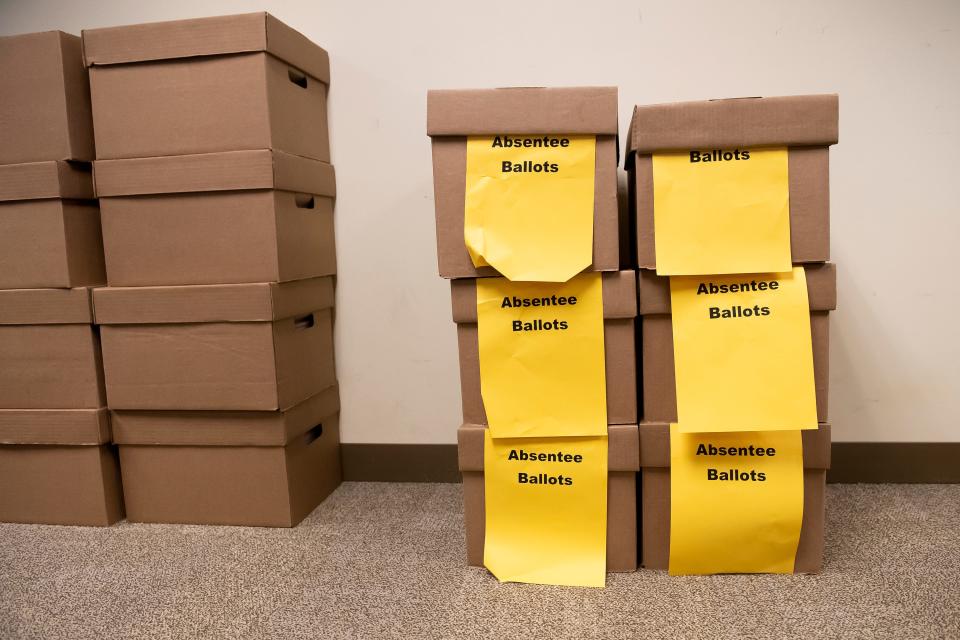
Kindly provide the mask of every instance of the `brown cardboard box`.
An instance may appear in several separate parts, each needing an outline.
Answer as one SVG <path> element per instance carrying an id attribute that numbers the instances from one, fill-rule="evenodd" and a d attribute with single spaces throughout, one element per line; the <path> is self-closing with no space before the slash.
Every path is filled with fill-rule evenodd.
<path id="1" fill-rule="evenodd" d="M 96 318 L 101 327 L 108 405 L 110 409 L 286 410 L 335 383 L 332 335 L 333 282 L 330 276 L 284 283 L 265 283 L 171 287 L 101 288 L 94 291 Z"/>
<path id="2" fill-rule="evenodd" d="M 58 31 L 0 37 L 0 85 L 3 95 L 0 106 L 0 164 L 8 164 L 55 160 L 93 160 L 94 154 L 89 85 L 82 59 L 81 42 L 79 37 Z"/>
<path id="3" fill-rule="evenodd" d="M 639 445 L 637 425 L 610 425 L 608 433 L 609 470 L 607 516 L 607 570 L 613 572 L 631 572 L 637 569 L 637 514 L 636 483 L 639 466 L 638 450 L 633 449 Z M 459 468 L 463 475 L 464 513 L 468 565 L 483 566 L 485 524 L 484 489 L 484 425 L 463 424 L 458 430 L 458 448 Z"/>
<path id="4" fill-rule="evenodd" d="M 97 161 L 95 165 L 96 186 L 101 208 L 108 283 L 113 286 L 181 285 L 287 281 L 334 274 L 336 270 L 333 205 L 335 179 L 333 167 L 327 163 L 266 149 L 192 155 Z"/>
<path id="5" fill-rule="evenodd" d="M 797 263 L 829 261 L 829 182 L 828 147 L 838 141 L 838 95 L 807 95 L 801 96 L 716 100 L 637 106 L 634 111 L 628 138 L 626 165 L 629 175 L 630 206 L 635 215 L 638 266 L 654 270 L 656 266 L 653 202 L 653 174 L 651 154 L 658 151 L 700 149 L 728 149 L 748 147 L 788 146 L 788 163 L 792 262 Z"/>
<path id="6" fill-rule="evenodd" d="M 106 405 L 100 356 L 100 344 L 97 328 L 93 326 L 89 288 L 69 289 L 32 289 L 0 290 L 0 409 L 95 409 Z"/>
<path id="7" fill-rule="evenodd" d="M 607 386 L 607 416 L 609 424 L 635 424 L 637 420 L 637 391 L 635 342 L 636 334 L 635 319 L 637 314 L 635 280 L 635 272 L 630 271 L 604 273 L 602 277 L 604 314 L 605 371 Z M 463 418 L 467 424 L 487 424 L 481 392 L 475 279 L 460 279 L 451 282 L 453 318 L 457 324 Z"/>
<path id="8" fill-rule="evenodd" d="M 466 138 L 471 135 L 517 134 L 591 134 L 597 136 L 595 190 L 593 271 L 615 271 L 621 267 L 616 175 L 618 122 L 617 93 L 616 87 L 586 87 L 582 88 L 518 88 L 463 90 L 435 90 L 428 92 L 427 130 L 432 139 L 439 273 L 445 279 L 497 275 L 491 267 L 474 268 L 464 242 L 464 215 L 466 168 Z"/>
<path id="9" fill-rule="evenodd" d="M 104 284 L 105 276 L 99 210 L 93 198 L 93 186 L 89 164 L 63 161 L 50 161 L 5 165 L 0 165 L 0 289 L 41 288 L 69 288 Z"/>
<path id="10" fill-rule="evenodd" d="M 640 423 L 640 449 L 642 522 L 642 566 L 649 569 L 667 569 L 669 564 L 671 482 L 670 477 L 670 442 L 669 423 Z M 824 543 L 824 502 L 826 471 L 830 466 L 831 442 L 831 429 L 829 424 L 820 424 L 819 429 L 802 431 L 804 467 L 804 509 L 799 543 L 795 563 L 795 573 L 818 573 L 822 567 Z"/>
<path id="11" fill-rule="evenodd" d="M 83 34 L 84 59 L 90 70 L 90 82 L 98 159 L 145 157 L 268 148 L 329 162 L 326 98 L 329 75 L 328 53 L 267 13 L 247 14 L 85 30 Z"/>
<path id="12" fill-rule="evenodd" d="M 61 410 L 0 410 L 0 494 L 0 521 L 20 523 L 107 526 L 123 518 L 124 513 L 116 449 L 110 445 L 110 429 L 106 408 Z"/>
<path id="13" fill-rule="evenodd" d="M 675 422 L 677 418 L 676 388 L 669 278 L 644 269 L 639 271 L 639 313 L 641 317 L 643 421 Z M 829 311 L 836 309 L 836 271 L 833 263 L 805 265 L 809 303 L 818 420 L 825 423 L 828 418 L 829 347 Z"/>
<path id="14" fill-rule="evenodd" d="M 299 523 L 338 486 L 341 480 L 338 419 L 339 401 L 335 385 L 285 411 L 261 412 L 171 411 L 146 412 L 113 411 L 114 441 L 119 445 L 128 519 L 133 522 L 153 522 L 290 527 Z"/>

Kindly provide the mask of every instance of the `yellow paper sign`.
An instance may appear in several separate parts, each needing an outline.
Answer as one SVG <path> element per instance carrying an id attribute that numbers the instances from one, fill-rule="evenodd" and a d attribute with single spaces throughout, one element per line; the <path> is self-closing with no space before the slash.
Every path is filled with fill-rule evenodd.
<path id="1" fill-rule="evenodd" d="M 817 429 L 816 400 L 808 297 L 804 270 L 799 267 L 787 273 L 729 276 L 676 276 L 670 278 L 678 421 L 683 432 Z"/>
<path id="2" fill-rule="evenodd" d="M 788 164 L 786 148 L 768 149 L 698 150 L 653 154 L 655 248 L 657 274 L 680 275 L 782 272 L 791 269 Z"/>
<path id="3" fill-rule="evenodd" d="M 484 565 L 501 581 L 573 586 L 603 587 L 605 583 L 606 561 L 607 473 L 608 464 L 607 437 L 514 439 L 493 439 L 488 429 L 485 438 L 485 532 Z"/>
<path id="4" fill-rule="evenodd" d="M 592 264 L 596 140 L 594 136 L 540 135 L 510 136 L 469 136 L 467 145 L 465 216 L 465 242 L 475 267 L 491 266 L 511 281 L 564 282 Z"/>
<path id="5" fill-rule="evenodd" d="M 584 273 L 563 284 L 512 282 L 504 278 L 481 278 L 476 280 L 481 391 L 490 431 L 494 438 L 606 435 L 607 428 L 602 286 L 600 273 Z"/>
<path id="6" fill-rule="evenodd" d="M 793 573 L 799 539 L 803 512 L 803 467 L 801 433 L 796 431 L 684 434 L 673 424 L 671 428 L 671 503 L 669 574 L 676 575 L 730 573 Z"/>

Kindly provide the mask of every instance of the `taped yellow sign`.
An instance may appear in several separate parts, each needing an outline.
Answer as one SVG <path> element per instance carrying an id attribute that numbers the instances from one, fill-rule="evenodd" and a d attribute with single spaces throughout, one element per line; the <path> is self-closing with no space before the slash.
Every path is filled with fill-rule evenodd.
<path id="1" fill-rule="evenodd" d="M 669 573 L 676 575 L 728 573 L 793 573 L 803 513 L 803 466 L 801 433 L 795 431 L 685 434 L 671 424 L 671 505 Z"/>
<path id="2" fill-rule="evenodd" d="M 485 436 L 484 467 L 485 489 L 485 532 L 484 565 L 501 581 L 573 586 L 603 587 L 605 583 L 608 457 L 607 436 L 579 438 L 493 439 L 488 430 Z"/>
<path id="3" fill-rule="evenodd" d="M 755 273 L 784 272 L 791 268 L 789 205 L 788 157 L 786 147 L 765 149 L 701 150 L 653 154 L 655 252 L 657 273 L 663 275 Z"/>
<path id="4" fill-rule="evenodd" d="M 476 282 L 481 393 L 490 430 L 494 438 L 584 436 L 607 434 L 606 392 L 602 287 L 600 273 L 584 273 L 564 283 L 540 283 L 512 282 L 504 278 L 480 278 Z"/>
<path id="5" fill-rule="evenodd" d="M 730 276 L 676 276 L 670 278 L 678 422 L 683 432 L 817 429 L 816 400 L 808 296 L 804 269 L 798 267 L 786 273 Z"/>
<path id="6" fill-rule="evenodd" d="M 469 136 L 467 143 L 465 214 L 465 242 L 475 267 L 491 266 L 510 280 L 521 281 L 564 282 L 592 264 L 596 140 L 594 136 L 547 135 L 531 136 Z"/>

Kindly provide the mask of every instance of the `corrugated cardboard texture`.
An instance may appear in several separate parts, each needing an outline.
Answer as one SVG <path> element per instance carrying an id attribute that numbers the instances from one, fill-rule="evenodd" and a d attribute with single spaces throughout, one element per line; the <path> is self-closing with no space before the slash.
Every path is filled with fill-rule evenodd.
<path id="1" fill-rule="evenodd" d="M 334 385 L 285 411 L 111 411 L 114 444 L 131 445 L 249 446 L 283 446 L 315 426 L 318 418 L 339 413 L 340 408 L 338 387 Z"/>
<path id="2" fill-rule="evenodd" d="M 430 90 L 427 97 L 427 133 L 431 136 L 452 136 L 514 134 L 549 134 L 553 133 L 611 135 L 618 135 L 618 91 L 616 87 L 577 87 L 565 88 L 519 87 L 515 88 L 453 90 Z"/>
<path id="3" fill-rule="evenodd" d="M 97 409 L 0 409 L 0 444 L 53 444 L 76 445 L 95 445 L 111 443 L 111 433 L 109 417 L 106 408 Z"/>
<path id="4" fill-rule="evenodd" d="M 309 159 L 270 149 L 255 149 L 163 157 L 150 157 L 114 160 L 99 160 L 94 164 L 97 196 L 100 197 L 262 189 L 276 189 L 331 197 L 336 194 L 334 168 L 327 162 Z"/>
<path id="5" fill-rule="evenodd" d="M 280 283 L 260 283 L 184 286 L 130 287 L 107 287 L 94 290 L 95 315 L 97 323 L 102 325 L 233 322 L 256 322 L 289 318 L 332 307 L 334 302 L 333 277 L 323 277 Z"/>
<path id="6" fill-rule="evenodd" d="M 93 322 L 91 290 L 87 288 L 59 289 L 38 289 L 0 290 L 0 325 L 79 324 L 89 324 Z"/>
<path id="7" fill-rule="evenodd" d="M 464 242 L 464 215 L 466 180 L 466 136 L 438 137 L 432 140 L 436 228 L 437 235 L 439 274 L 445 278 L 459 278 L 498 275 L 492 267 L 474 268 Z M 593 230 L 593 263 L 589 270 L 600 271 L 611 271 L 619 269 L 621 265 L 619 230 L 620 221 L 617 200 L 617 144 L 615 136 L 599 136 L 597 140 Z M 573 133 L 565 130 L 553 130 L 549 133 Z M 513 132 L 504 128 L 495 133 Z"/>
<path id="8" fill-rule="evenodd" d="M 607 503 L 607 570 L 613 572 L 631 572 L 637 569 L 637 502 L 636 498 L 638 459 L 629 449 L 638 442 L 637 425 L 618 425 L 609 427 L 609 470 Z M 484 485 L 483 468 L 483 445 L 484 435 L 482 426 L 464 424 L 458 431 L 458 454 L 463 478 L 465 527 L 468 565 L 483 566 L 483 556 L 485 529 Z"/>
<path id="9" fill-rule="evenodd" d="M 833 94 L 714 100 L 635 106 L 628 138 L 628 153 L 648 154 L 656 151 L 755 146 L 828 146 L 838 142 L 838 96 Z"/>
<path id="10" fill-rule="evenodd" d="M 44 161 L 4 165 L 0 165 L 0 201 L 32 200 L 53 198 L 90 199 L 94 197 L 92 174 L 92 164 L 85 162 L 59 161 Z"/>
<path id="11" fill-rule="evenodd" d="M 270 23 L 264 14 L 84 31 L 90 82 L 98 159 L 180 155 L 244 149 L 279 149 L 293 154 L 326 161 L 330 159 L 327 123 L 326 83 L 310 73 L 327 74 L 327 54 L 291 29 L 254 33 L 257 20 L 262 27 Z M 280 60 L 275 54 L 297 59 Z M 300 40 L 291 43 L 290 33 Z"/>
<path id="12" fill-rule="evenodd" d="M 45 445 L 0 445 L 0 485 L 5 489 L 0 492 L 0 522 L 97 526 L 107 526 L 122 519 L 124 514 L 120 475 L 115 448 L 109 445 L 94 446 Z"/>
<path id="13" fill-rule="evenodd" d="M 120 445 L 120 451 L 128 519 L 133 522 L 153 522 L 287 527 L 296 525 L 338 486 L 341 480 L 339 449 L 339 429 L 337 416 L 314 415 L 313 426 L 284 446 L 182 445 Z"/>
<path id="14" fill-rule="evenodd" d="M 829 152 L 827 147 L 806 147 L 788 149 L 790 242 L 792 263 L 824 262 L 830 259 Z M 636 221 L 637 264 L 642 268 L 652 269 L 656 268 L 654 221 L 653 174 L 651 155 L 635 155 L 628 164 L 628 179 L 630 183 L 630 205 Z"/>
<path id="15" fill-rule="evenodd" d="M 282 282 L 335 274 L 336 264 L 333 201 L 335 178 L 331 164 L 266 150 L 96 162 L 97 187 L 102 196 L 101 208 L 107 275 L 110 286 L 127 287 L 264 282 Z"/>
<path id="16" fill-rule="evenodd" d="M 670 516 L 670 469 L 669 424 L 654 424 L 642 423 L 640 427 L 642 508 L 642 565 L 649 569 L 667 569 L 669 562 Z M 794 573 L 817 573 L 821 570 L 824 544 L 824 501 L 826 470 L 830 464 L 830 447 L 831 435 L 830 424 L 821 424 L 819 430 L 803 432 L 804 470 L 804 511 Z"/>
<path id="17" fill-rule="evenodd" d="M 641 315 L 642 388 L 643 420 L 668 422 L 677 421 L 676 390 L 669 278 L 657 275 L 651 270 L 639 270 L 639 311 Z M 811 314 L 810 319 L 818 419 L 822 422 L 828 421 L 829 373 L 829 311 L 836 308 L 836 272 L 834 264 L 805 265 Z"/>
<path id="18" fill-rule="evenodd" d="M 636 297 L 634 288 L 635 271 L 603 273 L 605 372 L 607 384 L 607 418 L 609 424 L 635 424 L 637 419 L 637 395 L 635 333 Z M 478 336 L 477 332 L 476 285 L 472 278 L 451 281 L 453 319 L 457 324 L 463 418 L 466 423 L 486 424 L 487 420 L 481 394 Z"/>
<path id="19" fill-rule="evenodd" d="M 84 59 L 87 65 L 102 65 L 262 51 L 270 52 L 274 56 L 299 68 L 322 82 L 329 83 L 329 61 L 327 52 L 296 31 L 265 12 L 252 13 L 83 30 Z"/>
<path id="20" fill-rule="evenodd" d="M 41 325 L 0 325 L 0 409 L 96 409 L 106 405 L 100 356 L 100 344 L 96 328 L 87 324 L 45 324 Z"/>
<path id="21" fill-rule="evenodd" d="M 4 94 L 0 104 L 0 164 L 7 164 L 54 160 L 93 160 L 94 154 L 89 87 L 82 61 L 80 38 L 58 31 L 0 37 L 0 85 Z"/>
<path id="22" fill-rule="evenodd" d="M 112 409 L 265 410 L 287 409 L 335 383 L 333 347 L 332 314 L 330 309 L 317 309 L 300 317 L 287 317 L 271 322 L 194 322 L 174 324 L 126 324 L 101 327 L 108 404 Z"/>
<path id="23" fill-rule="evenodd" d="M 106 281 L 99 209 L 95 201 L 47 199 L 0 202 L 0 289 L 68 288 L 103 285 Z"/>

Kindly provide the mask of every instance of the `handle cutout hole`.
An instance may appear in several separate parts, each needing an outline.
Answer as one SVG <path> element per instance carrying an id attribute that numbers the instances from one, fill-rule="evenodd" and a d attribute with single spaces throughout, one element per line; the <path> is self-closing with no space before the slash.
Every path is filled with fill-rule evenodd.
<path id="1" fill-rule="evenodd" d="M 323 433 L 323 427 L 322 423 L 316 425 L 306 432 L 305 437 L 305 442 L 308 446 L 321 437 Z"/>
<path id="2" fill-rule="evenodd" d="M 305 74 L 289 67 L 288 72 L 288 77 L 290 82 L 305 89 L 308 85 L 308 80 Z"/>
<path id="3" fill-rule="evenodd" d="M 295 329 L 306 329 L 311 328 L 315 325 L 315 321 L 314 314 L 313 313 L 300 317 L 294 319 L 294 325 Z"/>
<path id="4" fill-rule="evenodd" d="M 315 201 L 313 196 L 308 194 L 301 194 L 297 193 L 299 194 L 295 194 L 295 203 L 298 208 L 307 209 L 315 209 Z"/>

